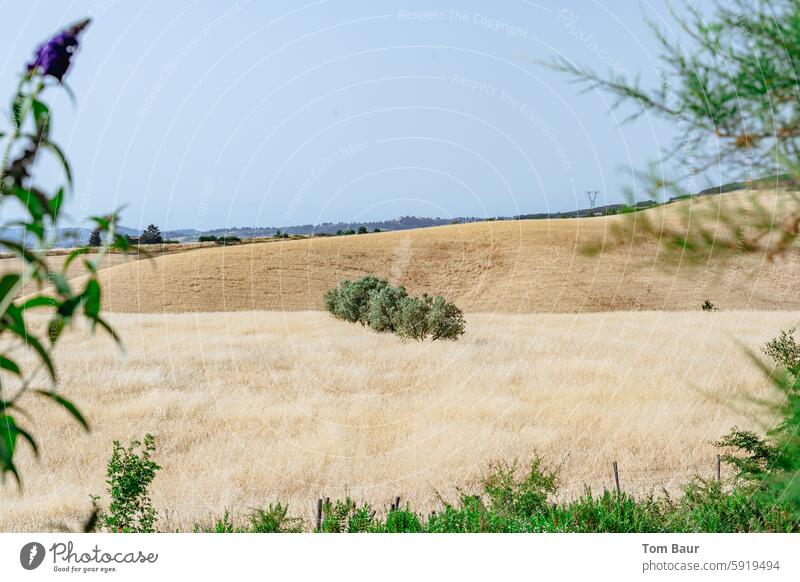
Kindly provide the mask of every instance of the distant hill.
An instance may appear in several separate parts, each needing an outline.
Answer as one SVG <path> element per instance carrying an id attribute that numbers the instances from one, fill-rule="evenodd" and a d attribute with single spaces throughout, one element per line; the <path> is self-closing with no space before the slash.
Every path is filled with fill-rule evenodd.
<path id="1" fill-rule="evenodd" d="M 511 216 L 485 217 L 456 217 L 452 218 L 404 216 L 389 220 L 358 222 L 347 222 L 259 227 L 237 226 L 207 230 L 200 230 L 189 228 L 162 231 L 163 238 L 183 242 L 192 242 L 203 236 L 233 236 L 245 239 L 271 237 L 280 231 L 291 235 L 314 236 L 334 235 L 351 229 L 356 230 L 362 226 L 369 231 L 398 231 L 442 226 L 452 224 L 467 224 L 479 222 L 509 220 L 539 220 L 559 218 L 579 218 L 620 214 L 657 206 L 657 201 L 646 200 L 632 204 L 614 204 L 588 208 L 582 208 L 570 211 L 534 213 Z M 703 190 L 694 195 L 688 195 L 682 198 L 734 192 L 747 188 L 754 189 L 785 188 L 799 186 L 786 174 L 773 178 L 762 178 L 749 182 L 733 182 Z M 59 228 L 54 247 L 61 248 L 87 244 L 91 230 L 87 228 Z M 0 229 L 0 236 L 18 241 L 22 239 L 22 230 L 17 228 Z M 119 232 L 134 237 L 141 235 L 141 230 L 120 225 Z M 679 200 L 673 197 L 668 203 Z"/>
<path id="2" fill-rule="evenodd" d="M 406 287 L 412 294 L 431 293 L 444 295 L 469 312 L 592 312 L 614 310 L 698 310 L 706 298 L 722 309 L 800 309 L 800 295 L 788 292 L 800 278 L 800 262 L 765 263 L 760 255 L 739 258 L 733 270 L 727 263 L 711 262 L 701 270 L 682 265 L 667 269 L 656 260 L 659 248 L 655 242 L 635 246 L 613 239 L 614 227 L 627 217 L 610 217 L 491 221 L 361 235 L 278 240 L 226 247 L 211 246 L 113 266 L 103 271 L 104 303 L 110 311 L 137 312 L 209 312 L 263 310 L 322 310 L 322 295 L 342 279 L 374 274 Z M 713 196 L 699 200 L 681 201 L 649 210 L 653 219 L 680 223 L 686 204 L 717 204 Z M 777 202 L 784 194 L 744 191 L 730 196 L 759 196 L 765 206 Z M 583 246 L 606 241 L 601 254 L 590 258 L 580 252 Z"/>

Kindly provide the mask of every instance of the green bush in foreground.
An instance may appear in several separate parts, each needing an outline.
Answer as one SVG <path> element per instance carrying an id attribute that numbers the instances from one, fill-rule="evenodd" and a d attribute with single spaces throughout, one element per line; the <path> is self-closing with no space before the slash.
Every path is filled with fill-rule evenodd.
<path id="1" fill-rule="evenodd" d="M 465 322 L 462 311 L 455 305 L 447 302 L 442 296 L 431 297 L 424 293 L 421 297 L 410 297 L 403 286 L 393 287 L 386 281 L 370 275 L 355 281 L 342 280 L 339 286 L 328 291 L 323 298 L 326 310 L 336 317 L 352 323 L 357 322 L 379 332 L 393 332 L 405 339 L 423 340 L 428 336 L 433 340 L 455 340 L 465 332 Z"/>
<path id="2" fill-rule="evenodd" d="M 107 511 L 98 506 L 99 496 L 92 497 L 100 529 L 116 532 L 133 533 L 149 533 L 155 531 L 156 513 L 150 498 L 148 489 L 160 467 L 151 457 L 155 450 L 155 438 L 149 434 L 144 437 L 144 441 L 132 440 L 127 448 L 123 447 L 119 441 L 114 441 L 112 455 L 107 466 L 107 490 L 110 500 Z"/>

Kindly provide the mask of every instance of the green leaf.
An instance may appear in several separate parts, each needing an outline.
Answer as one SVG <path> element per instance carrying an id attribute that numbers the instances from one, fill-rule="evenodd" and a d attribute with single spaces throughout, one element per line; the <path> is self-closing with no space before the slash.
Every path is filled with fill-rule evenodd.
<path id="1" fill-rule="evenodd" d="M 21 279 L 20 275 L 15 273 L 11 273 L 3 276 L 0 280 L 0 298 L 6 297 L 14 288 Z"/>
<path id="2" fill-rule="evenodd" d="M 36 337 L 28 333 L 23 319 L 22 312 L 19 308 L 12 304 L 8 307 L 6 312 L 0 321 L 0 325 L 15 334 L 38 353 L 42 362 L 47 368 L 50 376 L 54 381 L 56 376 L 54 367 L 51 359 L 47 351 Z"/>
<path id="3" fill-rule="evenodd" d="M 112 327 L 106 321 L 99 317 L 97 317 L 94 322 L 104 328 L 119 346 L 122 346 L 122 340 Z"/>
<path id="4" fill-rule="evenodd" d="M 23 437 L 31 446 L 33 450 L 34 454 L 38 459 L 39 456 L 39 452 L 37 444 L 31 435 L 26 431 L 18 426 L 16 428 L 18 435 Z"/>
<path id="5" fill-rule="evenodd" d="M 55 307 L 59 305 L 58 301 L 54 298 L 47 296 L 36 296 L 26 301 L 20 306 L 20 310 L 23 311 L 30 309 L 33 309 L 41 307 L 46 307 L 50 308 Z"/>
<path id="6" fill-rule="evenodd" d="M 48 325 L 48 337 L 51 345 L 55 344 L 58 340 L 65 327 L 66 322 L 64 318 L 58 316 L 51 319 Z"/>
<path id="7" fill-rule="evenodd" d="M 4 476 L 6 472 L 11 472 L 15 477 L 18 483 L 20 483 L 20 478 L 13 461 L 13 457 L 16 445 L 17 433 L 16 424 L 12 416 L 4 415 L 0 415 L 0 467 Z"/>
<path id="8" fill-rule="evenodd" d="M 49 201 L 48 207 L 49 213 L 53 220 L 53 221 L 57 220 L 60 211 L 63 203 L 64 195 L 64 188 L 59 188 L 55 195 Z"/>
<path id="9" fill-rule="evenodd" d="M 84 314 L 95 321 L 99 315 L 100 311 L 101 287 L 96 279 L 90 279 L 87 283 L 85 290 L 83 294 L 84 298 Z"/>
<path id="10" fill-rule="evenodd" d="M 4 369 L 18 376 L 21 376 L 21 371 L 19 367 L 15 362 L 4 356 L 0 354 L 0 369 Z"/>
<path id="11" fill-rule="evenodd" d="M 49 132 L 49 121 L 50 115 L 49 108 L 43 103 L 34 99 L 31 106 L 36 124 L 39 134 L 46 139 Z"/>
<path id="12" fill-rule="evenodd" d="M 49 390 L 37 389 L 36 392 L 52 400 L 63 407 L 83 426 L 86 431 L 90 431 L 90 427 L 75 405 L 57 393 Z"/>

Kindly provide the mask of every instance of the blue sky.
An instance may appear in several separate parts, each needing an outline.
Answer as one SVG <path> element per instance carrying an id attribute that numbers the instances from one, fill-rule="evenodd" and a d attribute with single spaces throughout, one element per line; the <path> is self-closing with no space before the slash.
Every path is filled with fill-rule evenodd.
<path id="1" fill-rule="evenodd" d="M 581 88 L 535 63 L 558 54 L 600 70 L 642 75 L 642 81 L 654 83 L 656 47 L 643 16 L 660 19 L 667 13 L 663 2 L 466 1 L 388 2 L 364 1 L 176 2 L 97 0 L 90 2 L 0 2 L 6 31 L 0 61 L 0 89 L 10 97 L 18 74 L 37 43 L 61 27 L 89 14 L 94 19 L 67 80 L 77 97 L 75 106 L 63 95 L 52 95 L 55 137 L 68 152 L 76 175 L 76 193 L 66 206 L 74 225 L 87 216 L 125 205 L 122 224 L 136 228 L 153 222 L 164 228 L 217 228 L 385 219 L 407 214 L 426 216 L 490 216 L 585 207 L 585 189 L 599 189 L 602 202 L 621 202 L 633 170 L 640 169 L 673 141 L 673 129 L 648 116 L 631 125 L 618 124 L 630 109 L 611 114 L 607 96 L 596 92 L 581 95 Z M 54 167 L 43 163 L 36 178 L 42 184 L 54 182 Z"/>

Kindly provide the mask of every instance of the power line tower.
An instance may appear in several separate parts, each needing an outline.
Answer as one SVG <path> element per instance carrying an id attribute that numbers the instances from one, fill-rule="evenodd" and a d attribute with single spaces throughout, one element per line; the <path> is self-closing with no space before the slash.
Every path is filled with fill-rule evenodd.
<path id="1" fill-rule="evenodd" d="M 594 210 L 595 208 L 596 202 L 599 192 L 598 190 L 588 190 L 587 189 L 586 194 L 589 200 L 591 209 Z"/>

